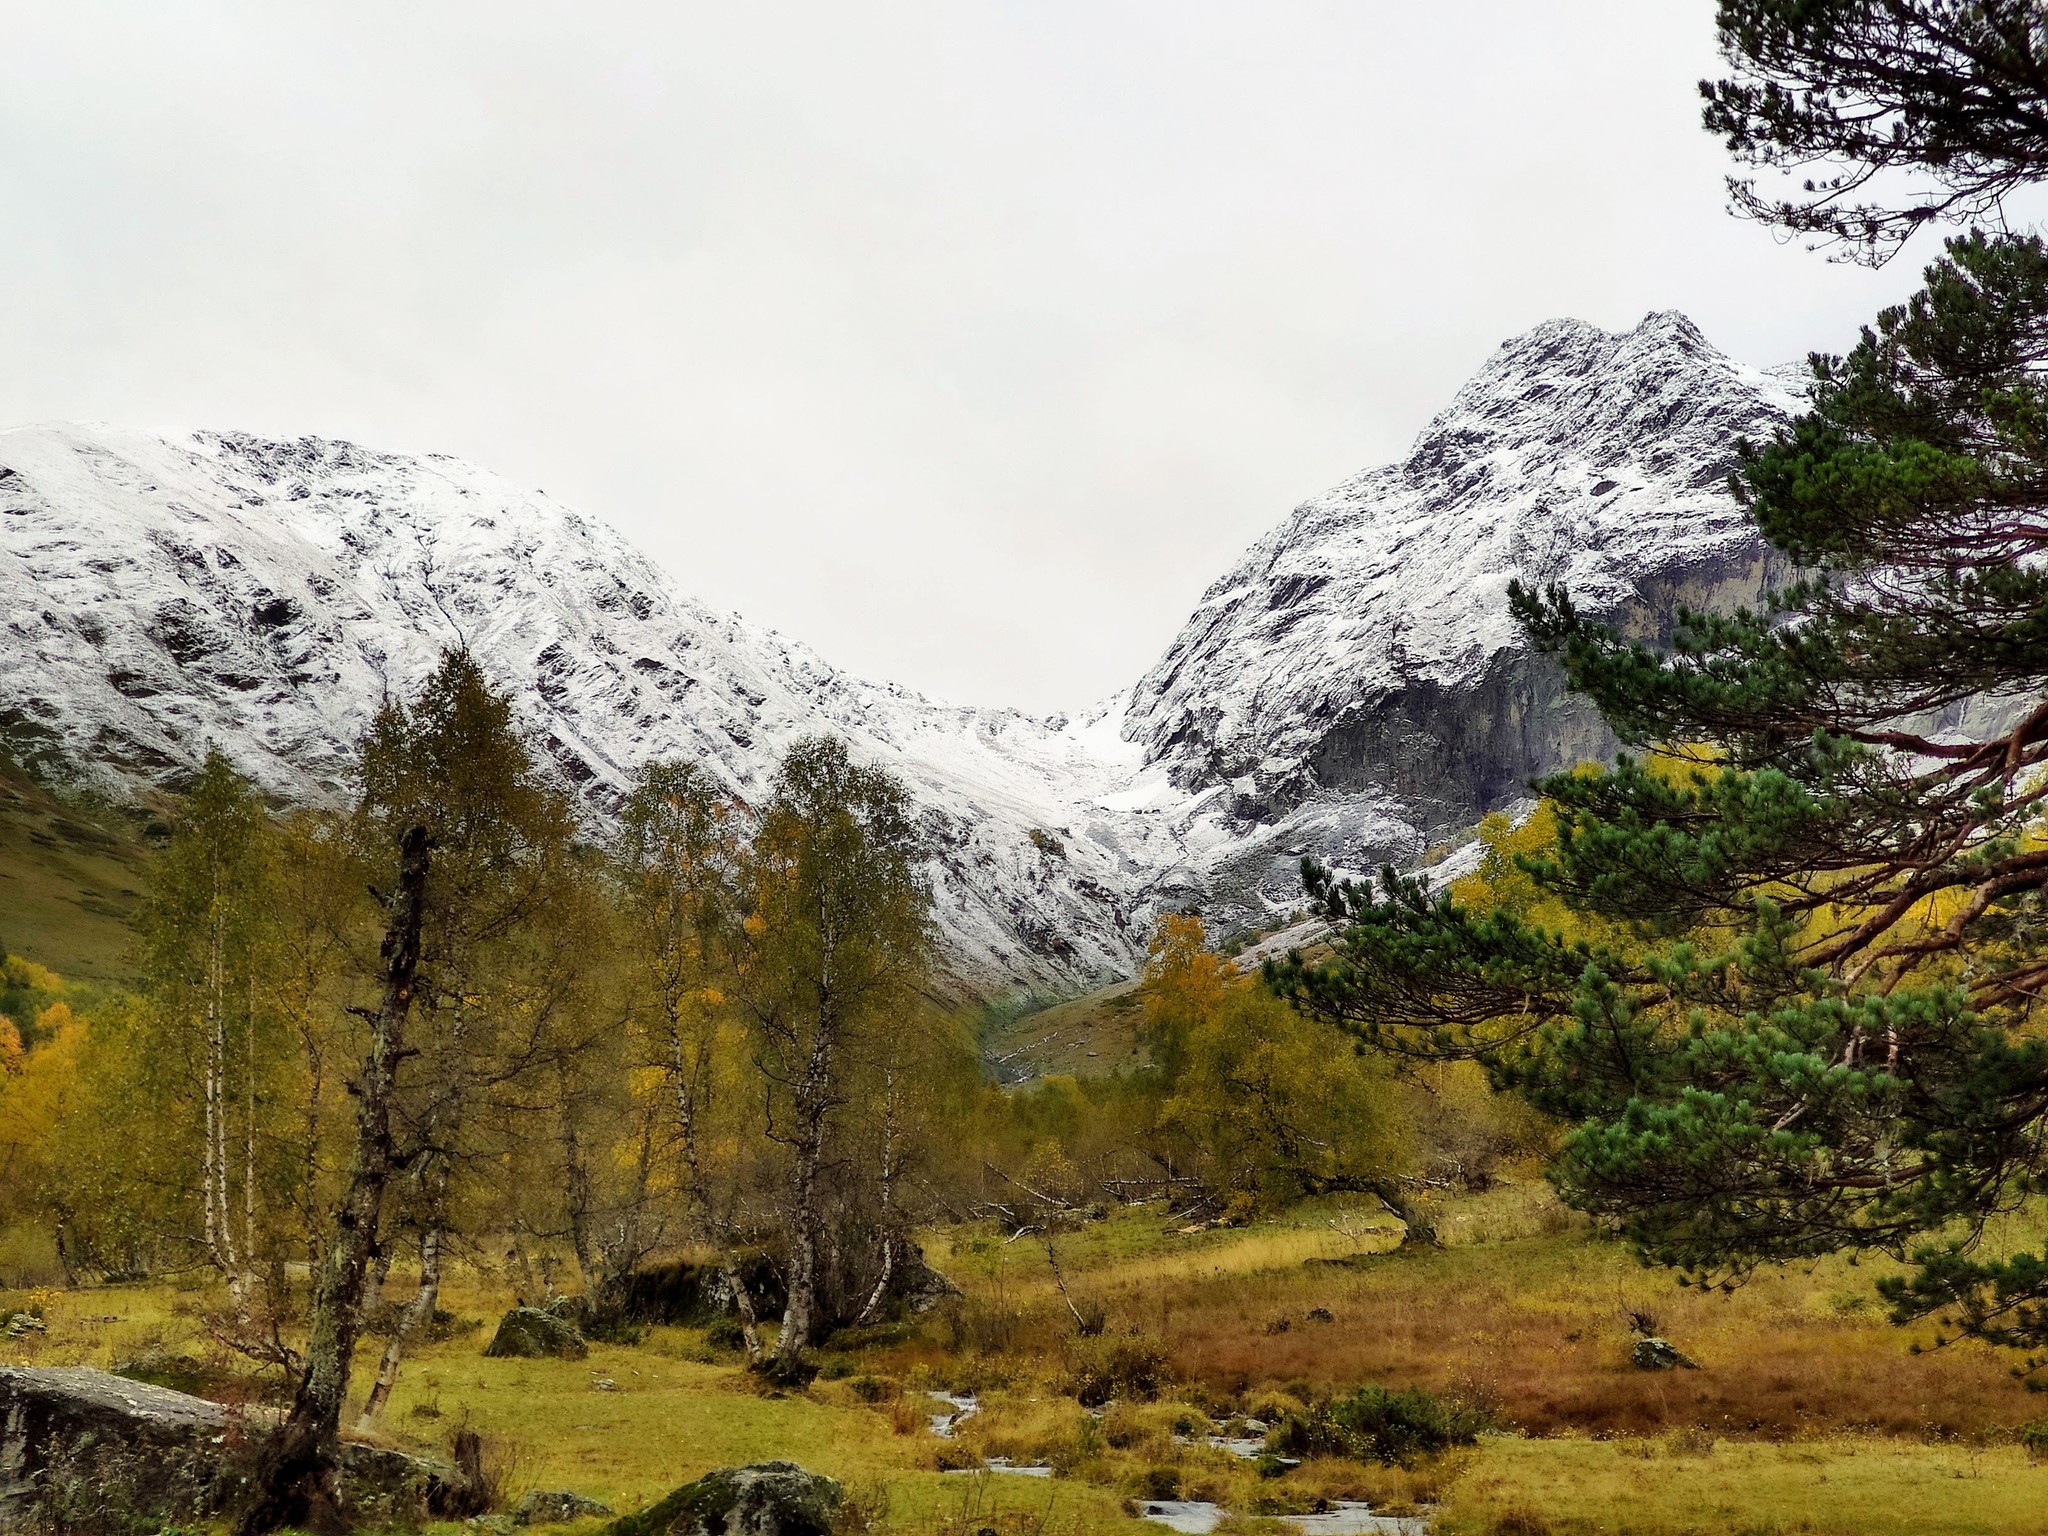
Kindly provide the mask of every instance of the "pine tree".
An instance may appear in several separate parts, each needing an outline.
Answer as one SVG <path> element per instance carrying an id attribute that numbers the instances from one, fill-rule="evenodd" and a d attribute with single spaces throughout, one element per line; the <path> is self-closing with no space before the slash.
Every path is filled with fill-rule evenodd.
<path id="1" fill-rule="evenodd" d="M 1375 1046 L 1420 1056 L 1473 1056 L 1544 1109 L 1577 1122 L 1553 1173 L 1568 1200 L 1619 1224 L 1650 1257 L 1707 1282 L 1731 1283 L 1752 1266 L 1849 1249 L 1914 1257 L 1913 1271 L 1884 1287 L 1901 1322 L 1939 1312 L 1964 1331 L 2027 1350 L 2048 1349 L 2048 1257 L 1983 1254 L 1986 1224 L 2042 1193 L 2048 1174 L 2048 1048 L 2037 1014 L 2048 958 L 2048 248 L 2037 237 L 1972 233 L 1953 240 L 1910 302 L 1884 312 L 1846 356 L 1813 359 L 1812 408 L 1767 446 L 1745 450 L 1736 485 L 1764 533 L 1804 574 L 1758 612 L 1682 613 L 1668 652 L 1632 642 L 1576 610 L 1568 592 L 1513 590 L 1515 616 L 1632 747 L 1610 770 L 1556 775 L 1541 785 L 1558 830 L 1552 851 L 1520 862 L 1540 899 L 1472 906 L 1387 871 L 1377 892 L 1305 869 L 1312 898 L 1344 931 L 1332 962 L 1274 967 L 1271 982 Z M 2043 173 L 2040 11 L 2032 5 L 1757 3 L 1723 5 L 1722 37 L 1738 64 L 1780 84 L 1720 87 L 1709 126 L 1744 120 L 1742 148 L 1780 163 L 1823 149 L 1855 162 L 1849 190 L 1917 165 L 1956 196 L 1892 209 L 1835 211 L 1836 187 L 1806 209 L 1763 209 L 1779 222 L 1881 244 L 1938 210 L 1972 209 Z M 1874 147 L 1855 133 L 1881 63 L 1899 128 Z"/>
<path id="2" fill-rule="evenodd" d="M 1786 230 L 1835 243 L 1854 259 L 1879 265 L 1928 221 L 1985 219 L 2013 191 L 2048 174 L 2048 28 L 2037 0 L 1722 0 L 1716 18 L 1721 49 L 1734 71 L 1730 78 L 1702 83 L 1706 123 L 1739 162 L 1801 173 L 1801 183 L 1790 195 L 1760 192 L 1752 178 L 1729 179 L 1736 209 Z"/>

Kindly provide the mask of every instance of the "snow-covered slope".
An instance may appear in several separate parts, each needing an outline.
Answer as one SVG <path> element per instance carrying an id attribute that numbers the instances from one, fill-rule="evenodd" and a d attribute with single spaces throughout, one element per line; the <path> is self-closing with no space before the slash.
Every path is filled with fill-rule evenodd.
<path id="1" fill-rule="evenodd" d="M 1592 606 L 1639 607 L 1652 625 L 1677 591 L 1705 597 L 1754 591 L 1763 554 L 1721 485 L 1734 436 L 1765 430 L 1787 398 L 1770 380 L 1721 359 L 1680 316 L 1654 316 L 1624 337 L 1556 321 L 1508 344 L 1428 428 L 1404 464 L 1368 472 L 1301 508 L 1212 589 L 1159 666 L 1123 697 L 1075 719 L 941 705 L 899 687 L 855 679 L 778 633 L 704 609 L 607 526 L 457 460 L 382 454 L 317 438 L 281 443 L 210 432 L 179 438 L 65 424 L 0 434 L 0 730 L 17 755 L 129 782 L 172 780 L 216 744 L 276 796 L 323 798 L 344 793 L 350 748 L 385 690 L 405 691 L 459 638 L 514 695 L 528 729 L 600 821 L 638 765 L 659 755 L 697 758 L 746 799 L 759 798 L 783 749 L 800 734 L 831 730 L 904 777 L 924 806 L 943 925 L 961 978 L 978 985 L 1080 986 L 1129 971 L 1157 906 L 1204 900 L 1231 921 L 1292 901 L 1292 862 L 1308 849 L 1353 865 L 1417 854 L 1425 841 L 1518 792 L 1525 775 L 1601 744 L 1522 655 L 1504 607 L 1509 578 L 1564 579 Z"/>
<path id="2" fill-rule="evenodd" d="M 179 440 L 101 428 L 54 426 L 0 433 L 0 725 L 17 751 L 136 778 L 172 778 L 216 745 L 277 796 L 323 798 L 344 792 L 351 748 L 385 691 L 414 687 L 445 646 L 463 639 L 517 699 L 525 726 L 596 813 L 613 804 L 634 768 L 655 757 L 685 755 L 710 765 L 736 794 L 757 800 L 789 742 L 828 729 L 904 775 L 926 809 L 945 926 L 972 979 L 1056 985 L 1123 972 L 1138 938 L 1126 900 L 1134 866 L 1104 845 L 1030 835 L 1116 762 L 1138 754 L 1012 711 L 945 708 L 899 688 L 855 680 L 774 632 L 705 610 L 608 527 L 454 459 L 390 456 L 313 438 L 285 444 L 210 433 Z"/>
<path id="3" fill-rule="evenodd" d="M 1124 733 L 1207 811 L 1213 902 L 1241 909 L 1292 895 L 1299 852 L 1312 850 L 1359 868 L 1415 859 L 1429 845 L 1522 794 L 1530 775 L 1607 751 L 1613 743 L 1584 704 L 1561 696 L 1554 668 L 1531 664 L 1507 609 L 1509 581 L 1567 584 L 1582 608 L 1655 632 L 1680 600 L 1712 605 L 1752 599 L 1769 571 L 1767 549 L 1726 487 L 1737 439 L 1764 437 L 1797 402 L 1785 379 L 1731 363 L 1684 316 L 1666 312 L 1618 335 L 1572 319 L 1549 322 L 1503 345 L 1425 430 L 1403 462 L 1366 471 L 1299 507 L 1211 588 L 1158 665 L 1131 691 Z"/>

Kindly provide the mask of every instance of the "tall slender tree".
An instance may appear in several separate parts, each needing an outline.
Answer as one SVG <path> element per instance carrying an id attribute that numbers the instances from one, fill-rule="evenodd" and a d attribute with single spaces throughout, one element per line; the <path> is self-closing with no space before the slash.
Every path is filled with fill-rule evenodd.
<path id="1" fill-rule="evenodd" d="M 143 912 L 144 956 L 156 1002 L 173 1032 L 171 1058 L 193 1062 L 189 1099 L 199 1105 L 197 1219 L 202 1251 L 228 1284 L 237 1307 L 244 1306 L 258 1251 L 259 1128 L 263 971 L 275 911 L 270 899 L 271 853 L 267 816 L 251 788 L 219 751 L 212 750 L 178 808 L 169 845 L 156 862 Z"/>
<path id="2" fill-rule="evenodd" d="M 491 1113 L 495 1092 L 542 1072 L 593 959 L 587 899 L 571 846 L 576 823 L 567 796 L 545 776 L 518 730 L 507 695 L 491 686 L 473 657 L 459 650 L 446 656 L 415 699 L 383 709 L 362 744 L 359 836 L 380 845 L 413 826 L 425 826 L 434 857 L 422 918 L 420 977 L 412 1048 L 420 1062 L 395 1103 L 406 1166 L 399 1212 L 415 1239 L 420 1277 L 390 1336 L 363 1414 L 373 1420 L 389 1398 L 404 1351 L 436 1310 L 454 1220 L 457 1177 L 497 1127 Z"/>
<path id="3" fill-rule="evenodd" d="M 640 974 L 648 1017 L 649 1059 L 660 1072 L 668 1100 L 688 1219 L 718 1255 L 722 1278 L 735 1303 L 750 1361 L 761 1358 L 757 1308 L 740 1261 L 737 1168 L 715 1168 L 711 1118 L 721 1110 L 721 1042 L 734 1018 L 730 993 L 743 913 L 744 820 L 741 808 L 695 763 L 676 761 L 651 763 L 639 776 L 623 810 L 614 856 L 630 950 Z"/>
<path id="4" fill-rule="evenodd" d="M 387 701 L 364 739 L 360 767 L 361 790 L 352 828 L 367 868 L 381 873 L 387 922 L 373 977 L 375 1004 L 352 1010 L 368 1028 L 362 1064 L 350 1088 L 357 1104 L 354 1142 L 337 1203 L 326 1219 L 304 1362 L 292 1407 L 264 1454 L 253 1496 L 239 1523 L 239 1536 L 261 1536 L 286 1526 L 342 1524 L 336 1481 L 341 1426 L 373 1268 L 391 1233 L 392 1185 L 409 1174 L 408 1208 L 421 1241 L 421 1278 L 395 1347 L 433 1307 L 451 1212 L 446 1199 L 479 1083 L 470 1066 L 476 1031 L 496 1016 L 471 1011 L 472 988 L 485 984 L 487 948 L 511 942 L 541 912 L 571 828 L 565 799 L 544 780 L 516 729 L 509 703 L 466 652 L 448 652 L 413 699 Z M 528 1017 L 526 1039 L 498 1052 L 502 1080 L 505 1054 L 518 1056 L 513 1070 L 529 1070 L 542 1053 L 523 1048 L 540 1026 Z"/>
<path id="5" fill-rule="evenodd" d="M 784 759 L 753 846 L 748 913 L 739 930 L 744 945 L 735 985 L 754 1033 L 757 1065 L 768 1089 L 772 1135 L 788 1154 L 786 1193 L 787 1302 L 777 1343 L 776 1365 L 792 1369 L 819 1325 L 824 1183 L 850 1084 L 878 1035 L 913 1026 L 931 955 L 930 893 L 918 864 L 920 839 L 906 787 L 884 770 L 855 763 L 841 740 L 822 736 L 799 741 Z"/>

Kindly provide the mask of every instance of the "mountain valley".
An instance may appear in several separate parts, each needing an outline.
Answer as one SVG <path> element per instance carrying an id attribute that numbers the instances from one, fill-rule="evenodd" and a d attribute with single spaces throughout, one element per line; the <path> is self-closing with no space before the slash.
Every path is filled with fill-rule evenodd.
<path id="1" fill-rule="evenodd" d="M 1566 582 L 1582 606 L 1654 635 L 1681 601 L 1719 606 L 1752 599 L 1773 574 L 1770 556 L 1725 485 L 1737 440 L 1767 433 L 1797 401 L 1787 379 L 1730 362 L 1679 314 L 1657 314 L 1624 334 L 1554 320 L 1504 344 L 1394 464 L 1365 471 L 1296 509 L 1210 588 L 1152 671 L 1110 700 L 1067 716 L 956 706 L 842 672 L 799 642 L 700 604 L 604 523 L 454 459 L 383 454 L 347 443 L 51 425 L 0 433 L 0 729 L 13 756 L 40 778 L 130 797 L 181 779 L 214 745 L 279 802 L 344 795 L 351 747 L 383 696 L 416 685 L 444 646 L 465 643 L 517 701 L 524 725 L 600 827 L 641 763 L 672 755 L 703 762 L 736 797 L 757 800 L 790 742 L 830 731 L 906 780 L 920 805 L 946 948 L 963 989 L 1065 996 L 1132 974 L 1157 910 L 1198 907 L 1218 932 L 1273 925 L 1295 904 L 1304 852 L 1351 869 L 1418 864 L 1452 844 L 1484 813 L 1522 799 L 1529 776 L 1612 749 L 1602 727 L 1523 646 L 1505 611 L 1509 580 Z"/>

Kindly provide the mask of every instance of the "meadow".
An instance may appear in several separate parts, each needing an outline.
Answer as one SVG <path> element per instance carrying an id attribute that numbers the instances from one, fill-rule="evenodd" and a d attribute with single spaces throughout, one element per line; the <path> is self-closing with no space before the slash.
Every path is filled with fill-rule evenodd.
<path id="1" fill-rule="evenodd" d="M 1055 1239 L 1067 1292 L 1101 1332 L 1077 1332 L 1041 1245 L 971 1224 L 927 1233 L 927 1255 L 963 1292 L 924 1318 L 829 1341 L 808 1389 L 768 1389 L 704 1329 L 652 1327 L 636 1345 L 594 1344 L 586 1361 L 485 1359 L 481 1350 L 512 1291 L 499 1277 L 466 1267 L 445 1301 L 453 1318 L 409 1360 L 379 1437 L 432 1451 L 460 1424 L 483 1433 L 506 1492 L 568 1487 L 629 1511 L 712 1467 L 786 1456 L 845 1481 L 860 1525 L 941 1536 L 1138 1529 L 1133 1501 L 1170 1496 L 1218 1501 L 1234 1512 L 1231 1529 L 1287 1531 L 1272 1518 L 1359 1498 L 1385 1513 L 1422 1513 L 1446 1536 L 1804 1532 L 1903 1536 L 2048 1529 L 2048 1466 L 2035 1466 L 2016 1433 L 2041 1407 L 2004 1360 L 1975 1345 L 1914 1353 L 1915 1333 L 1886 1323 L 1869 1292 L 1876 1265 L 1835 1262 L 1761 1276 L 1729 1295 L 1687 1292 L 1558 1209 L 1541 1183 L 1525 1179 L 1443 1205 L 1443 1249 L 1399 1249 L 1397 1225 L 1359 1202 L 1318 1201 L 1249 1227 L 1192 1229 L 1157 1206 L 1130 1208 Z M 224 1396 L 261 1388 L 208 1334 L 209 1289 L 159 1284 L 0 1294 L 0 1307 L 39 1305 L 49 1332 L 0 1342 L 0 1361 L 177 1369 Z M 1212 1426 L 1251 1415 L 1267 1423 L 1361 1382 L 1424 1389 L 1483 1409 L 1493 1427 L 1476 1446 L 1398 1466 L 1314 1456 L 1282 1476 L 1205 1443 Z M 1632 1327 L 1646 1318 L 1700 1363 L 1700 1370 L 1642 1371 L 1629 1363 Z M 974 1393 L 981 1408 L 942 1439 L 930 1427 L 934 1392 Z M 989 1457 L 1052 1466 L 1050 1479 L 975 1472 Z M 1091 1414 L 1076 1398 L 1093 1385 L 1111 1400 Z"/>

